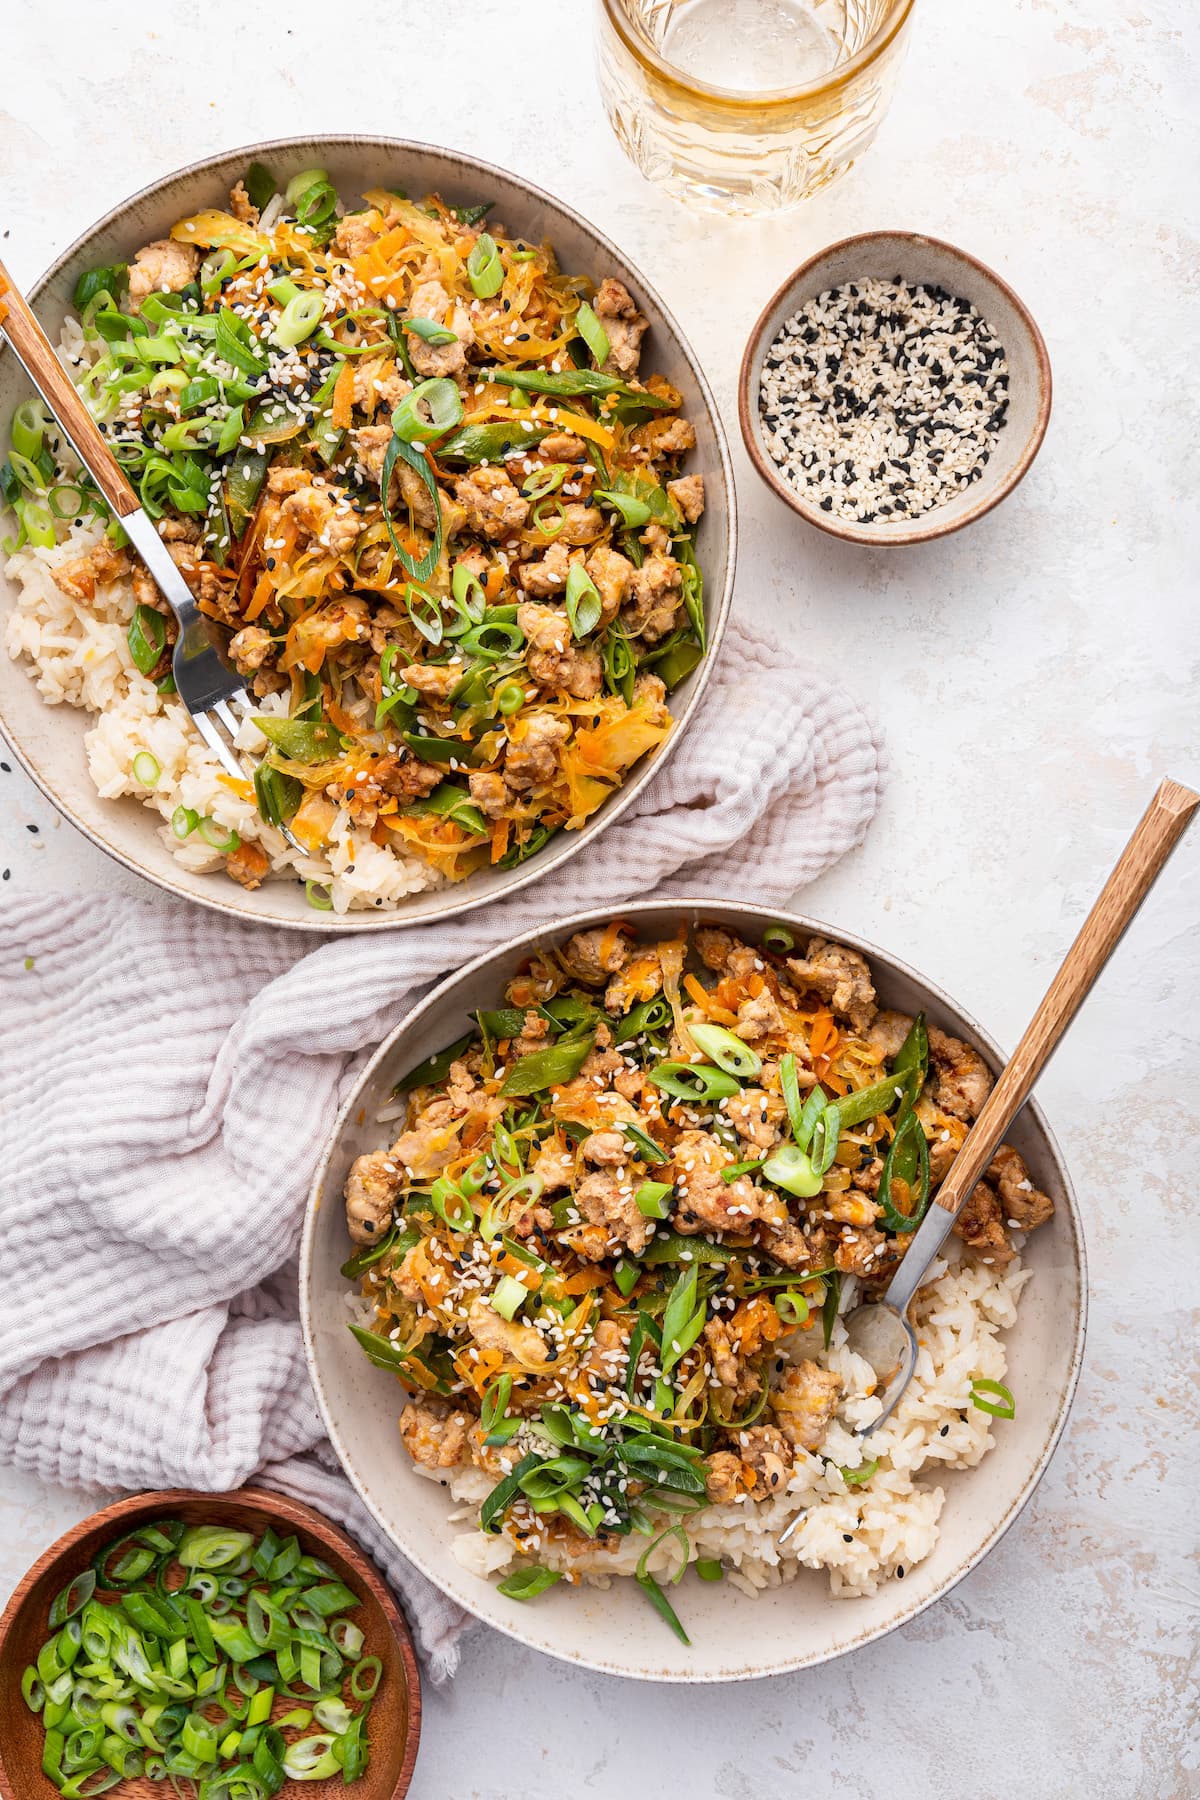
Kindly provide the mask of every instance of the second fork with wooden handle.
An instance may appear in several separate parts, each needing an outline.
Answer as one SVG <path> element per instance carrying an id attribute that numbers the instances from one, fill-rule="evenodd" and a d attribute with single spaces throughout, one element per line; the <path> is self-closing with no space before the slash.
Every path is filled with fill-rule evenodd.
<path id="1" fill-rule="evenodd" d="M 146 566 L 178 623 L 178 638 L 173 652 L 172 674 L 180 698 L 201 735 L 229 774 L 242 781 L 253 771 L 233 745 L 239 729 L 255 708 L 239 676 L 228 666 L 209 620 L 200 612 L 193 595 L 99 429 L 28 304 L 0 262 L 0 330 Z M 297 848 L 303 848 L 285 826 L 282 834 Z"/>

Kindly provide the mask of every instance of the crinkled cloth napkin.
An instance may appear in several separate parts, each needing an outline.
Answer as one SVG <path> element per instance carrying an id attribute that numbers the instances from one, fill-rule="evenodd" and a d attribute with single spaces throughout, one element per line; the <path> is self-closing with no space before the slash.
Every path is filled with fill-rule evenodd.
<path id="1" fill-rule="evenodd" d="M 636 806 L 558 873 L 503 902 L 442 925 L 328 940 L 233 921 L 191 905 L 74 894 L 16 899 L 0 913 L 0 1459 L 55 1483 L 125 1489 L 183 1486 L 226 1491 L 252 1478 L 314 1504 L 364 1541 L 399 1592 L 434 1680 L 452 1672 L 466 1616 L 394 1551 L 336 1464 L 309 1387 L 297 1315 L 295 1259 L 307 1191 L 339 1106 L 365 1056 L 441 973 L 555 915 L 652 892 L 779 904 L 861 840 L 878 804 L 885 761 L 874 726 L 852 699 L 739 623 L 731 627 L 700 715 Z"/>

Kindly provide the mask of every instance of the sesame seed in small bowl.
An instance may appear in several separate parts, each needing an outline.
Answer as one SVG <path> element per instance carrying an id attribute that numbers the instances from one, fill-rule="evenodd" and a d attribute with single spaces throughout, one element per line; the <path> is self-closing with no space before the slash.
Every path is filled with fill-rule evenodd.
<path id="1" fill-rule="evenodd" d="M 799 267 L 771 298 L 750 335 L 739 374 L 739 417 L 746 448 L 762 479 L 804 520 L 847 541 L 872 546 L 917 544 L 954 532 L 995 507 L 1021 481 L 1041 446 L 1051 408 L 1052 378 L 1045 342 L 1028 309 L 1008 285 L 977 259 L 943 241 L 908 232 L 872 232 L 835 243 Z"/>

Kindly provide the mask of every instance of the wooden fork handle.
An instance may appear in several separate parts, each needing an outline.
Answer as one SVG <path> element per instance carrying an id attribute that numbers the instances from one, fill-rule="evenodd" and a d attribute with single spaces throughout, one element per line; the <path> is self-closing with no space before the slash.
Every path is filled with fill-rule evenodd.
<path id="1" fill-rule="evenodd" d="M 29 305 L 0 262 L 0 327 L 32 380 L 115 514 L 123 518 L 136 511 L 141 503 L 112 454 L 109 447 Z"/>
<path id="2" fill-rule="evenodd" d="M 1162 782 L 1127 844 L 1008 1064 L 1004 1069 L 934 1199 L 945 1211 L 956 1214 L 988 1167 L 1009 1126 L 1139 908 L 1200 803 L 1200 795 L 1169 779 Z"/>

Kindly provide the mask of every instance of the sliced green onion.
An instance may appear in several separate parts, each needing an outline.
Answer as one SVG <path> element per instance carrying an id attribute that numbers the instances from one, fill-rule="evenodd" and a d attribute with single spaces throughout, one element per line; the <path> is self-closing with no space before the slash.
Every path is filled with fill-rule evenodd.
<path id="1" fill-rule="evenodd" d="M 73 293 L 73 305 L 78 312 L 84 313 L 103 293 L 115 302 L 127 284 L 128 268 L 123 262 L 83 272 L 77 280 Z"/>
<path id="2" fill-rule="evenodd" d="M 530 516 L 530 524 L 547 538 L 556 538 L 566 526 L 566 513 L 562 500 L 554 494 L 541 499 L 533 506 Z"/>
<path id="3" fill-rule="evenodd" d="M 430 319 L 422 317 L 411 317 L 401 322 L 401 328 L 413 334 L 432 346 L 444 346 L 458 341 L 456 333 Z"/>
<path id="4" fill-rule="evenodd" d="M 682 1624 L 658 1583 L 652 1575 L 646 1574 L 634 1577 L 638 1584 L 656 1610 L 683 1644 L 690 1647 L 690 1641 Z"/>
<path id="5" fill-rule="evenodd" d="M 767 1180 L 791 1194 L 805 1198 L 815 1197 L 822 1189 L 824 1177 L 816 1172 L 809 1157 L 794 1144 L 784 1142 L 763 1161 L 762 1171 Z"/>
<path id="6" fill-rule="evenodd" d="M 332 911 L 334 905 L 330 887 L 311 878 L 305 880 L 305 893 L 307 902 L 312 909 L 320 911 Z"/>
<path id="7" fill-rule="evenodd" d="M 797 1290 L 786 1290 L 774 1296 L 774 1306 L 781 1321 L 787 1326 L 799 1327 L 805 1324 L 809 1316 L 809 1308 L 807 1300 L 803 1293 Z"/>
<path id="8" fill-rule="evenodd" d="M 443 1176 L 432 1183 L 430 1194 L 431 1203 L 435 1212 L 452 1230 L 462 1233 L 471 1231 L 475 1224 L 475 1213 L 469 1201 L 461 1192 L 455 1183 Z"/>
<path id="9" fill-rule="evenodd" d="M 282 1761 L 282 1773 L 289 1779 L 299 1781 L 324 1780 L 342 1771 L 333 1753 L 335 1737 L 327 1733 L 298 1740 L 288 1746 Z"/>
<path id="10" fill-rule="evenodd" d="M 503 285 L 504 271 L 498 247 L 491 235 L 485 232 L 479 235 L 468 257 L 467 271 L 471 286 L 477 297 L 484 299 L 494 296 Z"/>
<path id="11" fill-rule="evenodd" d="M 80 1572 L 55 1598 L 50 1608 L 48 1622 L 52 1630 L 60 1628 L 71 1618 L 81 1611 L 94 1594 L 98 1582 L 95 1569 L 89 1568 Z"/>
<path id="12" fill-rule="evenodd" d="M 170 822 L 172 833 L 182 842 L 196 830 L 200 822 L 200 815 L 192 809 L 181 804 L 175 809 Z"/>
<path id="13" fill-rule="evenodd" d="M 142 675 L 149 675 L 160 659 L 166 642 L 166 620 L 155 608 L 142 604 L 137 604 L 127 632 L 127 642 L 134 665 Z"/>
<path id="14" fill-rule="evenodd" d="M 594 357 L 597 367 L 601 366 L 609 356 L 611 348 L 610 341 L 593 308 L 586 302 L 581 302 L 577 310 L 575 322 L 576 328 Z"/>
<path id="15" fill-rule="evenodd" d="M 502 685 L 496 692 L 496 704 L 500 713 L 505 716 L 510 716 L 520 710 L 525 702 L 525 690 L 518 683 L 510 682 Z"/>
<path id="16" fill-rule="evenodd" d="M 308 338 L 321 322 L 324 311 L 324 297 L 320 293 L 300 292 L 285 305 L 271 334 L 271 341 L 283 348 L 294 348 Z"/>
<path id="17" fill-rule="evenodd" d="M 700 1050 L 718 1067 L 744 1081 L 755 1077 L 762 1069 L 761 1059 L 740 1037 L 718 1025 L 703 1022 L 688 1026 L 688 1032 Z"/>
<path id="18" fill-rule="evenodd" d="M 515 1572 L 497 1584 L 497 1592 L 507 1598 L 524 1602 L 537 1597 L 562 1579 L 562 1572 L 550 1570 L 538 1565 L 532 1565 Z"/>
<path id="19" fill-rule="evenodd" d="M 795 947 L 796 941 L 793 933 L 786 927 L 778 923 L 773 923 L 764 930 L 762 940 L 764 947 L 777 953 L 791 952 Z"/>
<path id="20" fill-rule="evenodd" d="M 723 1579 L 723 1567 L 720 1559 L 697 1558 L 694 1567 L 699 1578 L 707 1582 L 716 1582 Z"/>
<path id="21" fill-rule="evenodd" d="M 637 1263 L 622 1261 L 615 1265 L 613 1273 L 614 1282 L 618 1290 L 627 1299 L 639 1281 L 642 1272 Z"/>
<path id="22" fill-rule="evenodd" d="M 240 846 L 241 840 L 236 830 L 222 826 L 215 820 L 210 817 L 205 817 L 200 820 L 198 828 L 199 835 L 210 847 L 222 854 L 230 854 Z"/>
<path id="23" fill-rule="evenodd" d="M 431 441 L 460 423 L 463 415 L 461 394 L 455 382 L 444 376 L 421 382 L 403 397 L 391 415 L 392 431 L 405 443 L 423 443 Z"/>
<path id="24" fill-rule="evenodd" d="M 528 1297 L 529 1289 L 515 1277 L 503 1274 L 490 1298 L 490 1306 L 504 1319 L 511 1321 L 519 1308 Z"/>
<path id="25" fill-rule="evenodd" d="M 666 1060 L 650 1071 L 650 1080 L 663 1091 L 676 1098 L 693 1101 L 713 1101 L 733 1096 L 740 1091 L 740 1085 L 736 1078 L 712 1066 Z"/>
<path id="26" fill-rule="evenodd" d="M 146 787 L 151 788 L 156 787 L 162 772 L 161 764 L 155 756 L 147 751 L 140 751 L 133 757 L 132 772 L 135 778 Z"/>
<path id="27" fill-rule="evenodd" d="M 201 1526 L 185 1531 L 176 1551 L 177 1559 L 183 1567 L 210 1571 L 227 1566 L 253 1545 L 253 1534 L 222 1527 Z"/>
<path id="28" fill-rule="evenodd" d="M 638 1156 L 644 1161 L 654 1166 L 666 1163 L 670 1160 L 669 1154 L 651 1137 L 635 1125 L 622 1121 L 619 1127 Z"/>
<path id="29" fill-rule="evenodd" d="M 299 172 L 290 179 L 284 191 L 285 202 L 290 207 L 294 206 L 303 194 L 310 188 L 328 182 L 328 176 L 324 169 L 314 167 Z"/>
<path id="30" fill-rule="evenodd" d="M 643 501 L 615 490 L 599 488 L 593 491 L 593 498 L 602 501 L 619 513 L 625 528 L 636 530 L 647 524 L 652 516 L 651 508 Z"/>
<path id="31" fill-rule="evenodd" d="M 12 416 L 10 427 L 10 437 L 13 450 L 23 457 L 35 462 L 42 450 L 47 419 L 43 404 L 37 398 L 30 398 L 17 407 Z"/>
<path id="32" fill-rule="evenodd" d="M 839 1473 L 846 1484 L 853 1487 L 865 1485 L 874 1476 L 880 1465 L 878 1459 L 873 1459 L 855 1468 L 843 1467 L 839 1468 Z"/>
<path id="33" fill-rule="evenodd" d="M 658 1220 L 666 1219 L 670 1212 L 670 1198 L 674 1191 L 672 1184 L 648 1181 L 640 1185 L 634 1195 L 635 1203 L 643 1216 Z"/>
<path id="34" fill-rule="evenodd" d="M 228 455 L 237 448 L 245 430 L 245 408 L 240 404 L 232 408 L 218 431 L 214 447 L 215 455 L 220 456 Z"/>
<path id="35" fill-rule="evenodd" d="M 345 1665 L 335 1640 L 358 1654 L 363 1634 L 344 1616 L 360 1599 L 321 1559 L 305 1556 L 296 1537 L 281 1543 L 269 1530 L 256 1545 L 252 1534 L 164 1518 L 107 1545 L 52 1605 L 53 1617 L 62 1621 L 20 1683 L 26 1705 L 43 1715 L 42 1767 L 65 1800 L 86 1800 L 122 1779 L 193 1779 L 200 1785 L 197 1800 L 269 1800 L 285 1783 L 284 1758 L 296 1754 L 295 1779 L 355 1778 L 366 1768 L 365 1710 L 354 1716 L 337 1691 Z M 275 1697 L 297 1680 L 311 1689 L 322 1735 L 291 1752 L 270 1716 Z M 364 1706 L 374 1696 L 382 1671 L 378 1657 L 355 1663 L 351 1691 Z M 168 1590 L 164 1578 L 176 1556 L 191 1574 L 185 1589 Z M 283 1721 L 292 1728 L 309 1726 L 314 1712 L 297 1708 Z M 94 1599 L 105 1587 L 119 1590 L 119 1603 Z M 241 1601 L 247 1610 L 245 1620 L 231 1610 Z M 255 1642 L 256 1637 L 274 1644 L 273 1654 Z"/>
<path id="36" fill-rule="evenodd" d="M 216 293 L 236 268 L 236 259 L 229 249 L 213 250 L 202 262 L 199 271 L 199 282 L 202 294 L 207 298 Z"/>
<path id="37" fill-rule="evenodd" d="M 565 605 L 573 636 L 577 639 L 586 637 L 599 622 L 603 608 L 602 599 L 596 586 L 580 562 L 571 564 L 566 583 Z"/>
<path id="38" fill-rule="evenodd" d="M 972 1381 L 970 1391 L 971 1402 L 974 1407 L 990 1415 L 1011 1420 L 1015 1415 L 1015 1399 L 1010 1389 L 1003 1384 L 987 1378 L 978 1378 Z M 989 1395 L 996 1397 L 996 1403 L 988 1399 Z"/>
<path id="39" fill-rule="evenodd" d="M 377 1691 L 382 1674 L 382 1663 L 378 1657 L 368 1657 L 362 1659 L 351 1672 L 349 1680 L 352 1697 L 357 1700 L 364 1701 L 371 1699 Z"/>
<path id="40" fill-rule="evenodd" d="M 569 471 L 569 465 L 558 462 L 546 465 L 529 476 L 523 484 L 520 492 L 533 503 L 556 492 L 561 486 Z"/>

